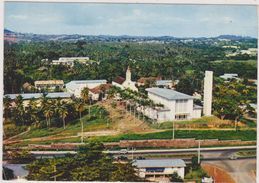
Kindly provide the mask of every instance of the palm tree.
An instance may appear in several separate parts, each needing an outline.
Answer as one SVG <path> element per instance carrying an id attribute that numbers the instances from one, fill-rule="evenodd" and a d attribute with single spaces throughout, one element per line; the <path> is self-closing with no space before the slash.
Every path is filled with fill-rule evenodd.
<path id="1" fill-rule="evenodd" d="M 89 89 L 90 88 L 86 87 L 82 89 L 84 90 L 81 91 L 81 97 L 85 103 L 86 104 L 88 102 L 89 98 Z"/>
<path id="2" fill-rule="evenodd" d="M 56 111 L 60 118 L 62 119 L 63 123 L 63 127 L 65 130 L 66 126 L 65 119 L 68 115 L 68 110 L 67 105 L 64 101 L 58 100 L 57 103 L 56 107 Z"/>
<path id="3" fill-rule="evenodd" d="M 46 119 L 47 127 L 49 127 L 50 126 L 51 118 L 54 114 L 53 106 L 52 102 L 48 102 L 48 105 L 45 107 L 43 112 Z"/>
<path id="4" fill-rule="evenodd" d="M 39 118 L 38 115 L 39 109 L 37 105 L 37 102 L 33 99 L 31 100 L 30 100 L 28 109 L 27 110 L 28 115 L 29 113 L 30 119 L 32 123 L 33 124 L 37 126 L 38 122 L 39 122 Z"/>
<path id="5" fill-rule="evenodd" d="M 4 114 L 4 118 L 8 118 L 11 117 L 11 101 L 10 97 L 6 96 L 6 98 L 5 96 L 3 100 Z"/>
<path id="6" fill-rule="evenodd" d="M 79 116 L 81 124 L 81 142 L 82 144 L 84 140 L 83 137 L 83 130 L 84 128 L 83 123 L 81 119 L 81 113 L 83 112 L 84 108 L 84 102 L 81 100 L 76 100 L 75 105 L 75 110 L 79 112 Z"/>

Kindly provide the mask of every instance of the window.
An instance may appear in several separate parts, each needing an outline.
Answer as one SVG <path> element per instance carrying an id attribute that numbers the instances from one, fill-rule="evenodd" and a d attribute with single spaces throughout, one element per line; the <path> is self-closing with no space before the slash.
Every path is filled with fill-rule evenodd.
<path id="1" fill-rule="evenodd" d="M 146 168 L 146 172 L 164 172 L 164 169 L 166 168 Z"/>
<path id="2" fill-rule="evenodd" d="M 175 115 L 175 119 L 178 120 L 183 120 L 187 119 L 187 115 Z"/>
<path id="3" fill-rule="evenodd" d="M 180 113 L 187 112 L 187 104 L 188 100 L 184 99 L 179 99 L 181 100 L 176 100 L 175 109 L 175 113 Z"/>

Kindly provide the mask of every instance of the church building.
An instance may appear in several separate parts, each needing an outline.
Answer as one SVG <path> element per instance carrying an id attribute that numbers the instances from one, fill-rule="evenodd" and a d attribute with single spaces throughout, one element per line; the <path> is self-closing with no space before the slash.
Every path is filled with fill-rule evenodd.
<path id="1" fill-rule="evenodd" d="M 129 67 L 128 66 L 126 73 L 126 79 L 120 76 L 118 76 L 112 81 L 112 85 L 116 86 L 122 89 L 126 89 L 126 88 L 130 89 L 134 91 L 138 91 L 137 87 L 136 86 L 136 82 L 132 81 L 131 78 L 131 71 Z"/>

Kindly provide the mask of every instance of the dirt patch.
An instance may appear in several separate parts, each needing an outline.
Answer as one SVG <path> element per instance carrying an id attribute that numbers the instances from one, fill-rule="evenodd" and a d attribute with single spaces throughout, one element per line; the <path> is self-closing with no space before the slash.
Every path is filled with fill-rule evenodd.
<path id="1" fill-rule="evenodd" d="M 109 130 L 102 130 L 104 131 L 99 131 L 85 132 L 83 134 L 84 137 L 101 136 L 106 136 L 113 135 L 117 135 L 118 133 L 117 131 Z M 81 133 L 76 134 L 79 136 L 81 136 Z"/>
<path id="2" fill-rule="evenodd" d="M 150 127 L 146 123 L 142 121 L 140 116 L 138 116 L 132 112 L 131 113 L 125 110 L 125 108 L 123 104 L 119 102 L 116 102 L 116 106 L 114 109 L 111 104 L 112 102 L 112 100 L 107 100 L 105 101 L 100 103 L 99 105 L 100 105 L 106 109 L 108 112 L 109 110 L 110 117 L 112 121 L 112 129 L 117 131 L 121 133 L 128 133 L 132 132 L 136 133 L 155 132 L 161 131 L 162 130 L 157 130 Z"/>
<path id="3" fill-rule="evenodd" d="M 202 164 L 202 168 L 211 176 L 213 177 L 214 181 L 214 182 L 221 183 L 236 183 L 232 177 L 223 169 L 218 167 L 217 166 L 206 163 L 207 164 Z"/>

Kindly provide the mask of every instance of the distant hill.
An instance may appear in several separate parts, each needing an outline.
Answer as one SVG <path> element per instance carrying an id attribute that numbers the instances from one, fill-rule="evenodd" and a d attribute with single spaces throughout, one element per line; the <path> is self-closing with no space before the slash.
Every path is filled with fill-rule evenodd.
<path id="1" fill-rule="evenodd" d="M 249 39 L 255 39 L 253 38 L 248 36 L 244 36 L 230 35 L 221 35 L 215 38 L 222 39 L 227 39 L 234 40 Z"/>
<path id="2" fill-rule="evenodd" d="M 215 40 L 220 39 L 228 39 L 234 41 L 238 41 L 256 39 L 248 36 L 244 37 L 235 35 L 221 35 L 217 37 L 198 37 L 200 38 L 194 37 L 184 37 L 164 36 L 140 36 L 120 35 L 116 36 L 112 35 L 85 35 L 73 34 L 69 35 L 61 34 L 56 34 L 50 35 L 44 34 L 24 33 L 20 33 L 12 31 L 6 28 L 5 27 L 4 32 L 6 35 L 5 40 L 9 40 L 9 36 L 12 40 L 15 36 L 17 42 L 22 41 L 28 42 L 33 41 L 31 42 L 54 41 L 71 42 L 84 41 L 88 41 L 93 42 L 91 41 L 112 42 L 124 42 L 122 41 L 129 42 L 157 42 L 161 43 L 166 42 L 182 42 L 180 41 L 187 42 L 194 41 L 202 43 L 208 43 L 208 40 L 211 39 Z"/>
<path id="3" fill-rule="evenodd" d="M 4 29 L 4 34 L 13 34 L 16 33 L 12 31 L 7 29 Z"/>

